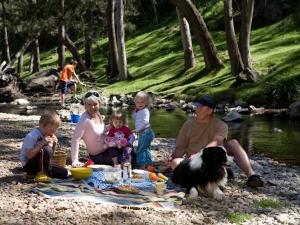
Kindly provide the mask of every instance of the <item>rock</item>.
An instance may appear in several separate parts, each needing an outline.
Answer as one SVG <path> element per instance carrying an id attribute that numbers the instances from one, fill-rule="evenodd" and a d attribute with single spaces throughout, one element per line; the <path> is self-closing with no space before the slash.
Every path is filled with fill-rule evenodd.
<path id="1" fill-rule="evenodd" d="M 14 74 L 6 74 L 2 72 L 0 72 L 0 103 L 3 102 L 10 102 L 20 97 L 22 97 L 22 93 L 21 92 L 24 87 L 24 81 Z"/>
<path id="2" fill-rule="evenodd" d="M 289 107 L 288 112 L 289 118 L 293 120 L 294 119 L 300 119 L 300 101 L 299 101 L 292 103 Z"/>
<path id="3" fill-rule="evenodd" d="M 235 111 L 230 111 L 224 118 L 223 116 L 223 120 L 226 122 L 239 122 L 243 120 L 242 115 L 239 113 Z"/>
<path id="4" fill-rule="evenodd" d="M 24 91 L 27 95 L 31 95 L 32 94 L 40 96 L 41 95 L 47 95 L 51 93 L 54 93 L 56 89 L 56 85 L 58 81 L 58 76 L 55 74 L 49 74 L 49 72 L 48 71 L 44 71 L 37 74 L 37 75 L 30 79 L 26 81 L 26 87 Z"/>
<path id="5" fill-rule="evenodd" d="M 18 105 L 28 105 L 31 103 L 26 99 L 17 99 L 12 102 L 11 103 L 11 104 Z"/>

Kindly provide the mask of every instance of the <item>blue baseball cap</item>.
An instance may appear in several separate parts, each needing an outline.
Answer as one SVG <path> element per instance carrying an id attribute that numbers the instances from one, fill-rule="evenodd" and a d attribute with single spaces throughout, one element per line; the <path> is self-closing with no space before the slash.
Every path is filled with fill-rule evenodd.
<path id="1" fill-rule="evenodd" d="M 195 107 L 208 106 L 210 108 L 215 109 L 216 105 L 214 100 L 209 96 L 202 96 L 202 97 L 197 100 L 198 101 L 193 102 L 193 104 Z"/>

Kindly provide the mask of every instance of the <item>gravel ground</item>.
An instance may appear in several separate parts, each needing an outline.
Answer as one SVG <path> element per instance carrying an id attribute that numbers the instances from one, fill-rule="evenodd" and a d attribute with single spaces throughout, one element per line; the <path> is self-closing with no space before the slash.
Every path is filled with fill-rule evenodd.
<path id="1" fill-rule="evenodd" d="M 18 157 L 23 138 L 38 122 L 39 116 L 24 116 L 0 113 L 0 220 L 0 224 L 156 224 L 232 224 L 228 219 L 228 214 L 240 212 L 251 215 L 251 219 L 241 224 L 300 224 L 300 168 L 279 163 L 263 156 L 251 156 L 252 163 L 256 171 L 263 176 L 266 182 L 266 186 L 258 189 L 252 189 L 245 187 L 245 177 L 235 165 L 233 168 L 235 176 L 234 180 L 229 182 L 225 189 L 225 200 L 218 202 L 209 198 L 201 197 L 192 200 L 188 198 L 179 209 L 166 209 L 144 208 L 95 203 L 86 201 L 57 199 L 47 199 L 39 195 L 30 193 L 30 190 L 37 184 L 25 182 L 22 177 L 23 173 Z M 156 160 L 162 159 L 163 153 L 172 151 L 174 147 L 174 139 L 156 138 L 153 144 L 153 155 Z M 75 126 L 69 123 L 63 123 L 58 132 L 58 137 L 60 144 L 60 148 L 69 151 L 70 138 Z M 264 199 L 279 200 L 283 205 L 278 208 L 268 207 L 264 208 L 257 206 L 255 202 Z M 81 147 L 80 157 L 85 160 L 86 156 L 83 146 Z"/>

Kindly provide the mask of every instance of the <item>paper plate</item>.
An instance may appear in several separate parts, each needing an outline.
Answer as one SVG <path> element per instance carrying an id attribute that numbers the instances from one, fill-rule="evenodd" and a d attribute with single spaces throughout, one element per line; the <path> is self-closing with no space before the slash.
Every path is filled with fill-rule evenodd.
<path id="1" fill-rule="evenodd" d="M 109 165 L 98 165 L 94 164 L 96 165 L 89 165 L 88 167 L 93 169 L 94 170 L 103 170 L 101 171 L 106 170 L 114 168 L 113 167 Z"/>
<path id="2" fill-rule="evenodd" d="M 137 174 L 144 175 L 146 171 L 141 169 L 133 169 L 132 172 L 133 174 Z"/>

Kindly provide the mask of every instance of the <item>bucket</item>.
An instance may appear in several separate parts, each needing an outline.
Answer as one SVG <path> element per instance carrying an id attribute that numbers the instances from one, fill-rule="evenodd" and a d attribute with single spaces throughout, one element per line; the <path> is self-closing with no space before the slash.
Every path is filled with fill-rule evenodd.
<path id="1" fill-rule="evenodd" d="M 74 123 L 78 123 L 80 119 L 80 115 L 75 114 L 71 114 L 71 122 Z"/>
<path id="2" fill-rule="evenodd" d="M 53 155 L 52 154 L 51 163 L 52 164 L 58 165 L 64 167 L 66 166 L 67 155 L 66 152 L 62 151 L 55 151 Z"/>

